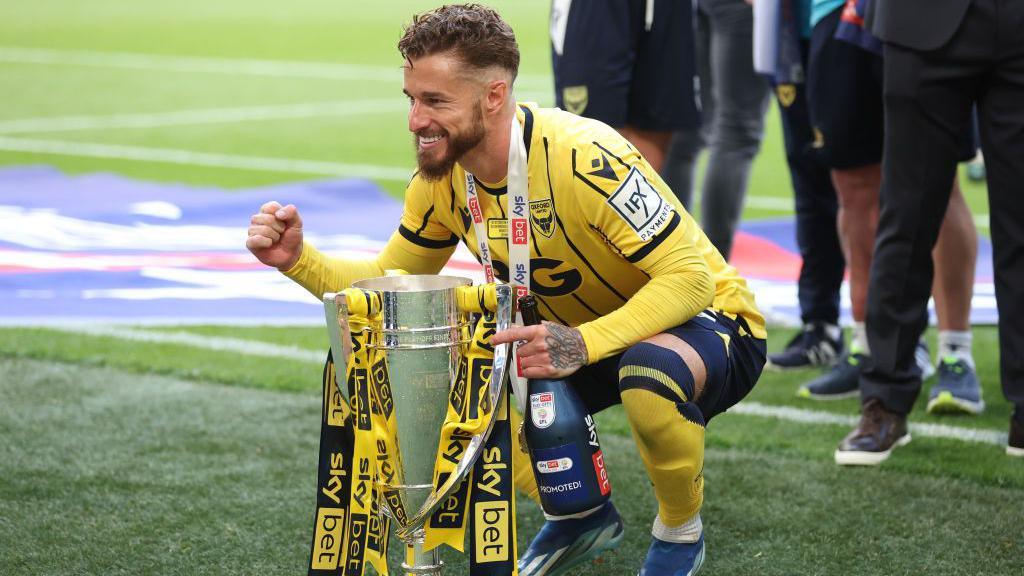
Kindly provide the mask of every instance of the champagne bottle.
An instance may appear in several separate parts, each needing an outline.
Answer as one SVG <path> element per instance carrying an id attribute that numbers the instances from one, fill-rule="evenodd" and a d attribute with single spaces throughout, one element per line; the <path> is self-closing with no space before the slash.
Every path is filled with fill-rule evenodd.
<path id="1" fill-rule="evenodd" d="M 529 379 L 527 413 L 524 417 L 525 437 L 540 495 L 542 507 L 548 515 L 563 516 L 585 512 L 604 504 L 610 497 L 611 487 L 593 418 L 567 379 Z M 537 325 L 541 323 L 536 301 L 531 294 L 518 299 L 519 308 L 525 325 Z"/>

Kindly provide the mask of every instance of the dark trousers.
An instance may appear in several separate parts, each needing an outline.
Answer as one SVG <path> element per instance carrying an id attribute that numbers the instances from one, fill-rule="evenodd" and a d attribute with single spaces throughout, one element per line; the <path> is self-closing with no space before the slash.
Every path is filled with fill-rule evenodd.
<path id="1" fill-rule="evenodd" d="M 798 283 L 798 296 L 803 323 L 816 322 L 837 323 L 839 315 L 840 289 L 846 267 L 837 232 L 837 198 L 830 176 L 830 170 L 812 147 L 815 137 L 811 123 L 804 84 L 775 86 L 782 122 L 787 161 L 795 197 L 797 243 L 802 259 Z M 803 52 L 806 65 L 807 46 L 803 45 Z"/>
<path id="2" fill-rule="evenodd" d="M 972 106 L 976 103 L 988 179 L 995 278 L 998 312 L 1002 386 L 1008 401 L 1024 407 L 1024 33 L 1024 3 L 1019 0 L 974 0 L 955 35 L 945 46 L 933 51 L 918 51 L 887 43 L 885 50 L 885 136 L 880 215 L 868 294 L 867 331 L 872 358 L 861 378 L 862 399 L 879 398 L 890 411 L 909 413 L 922 385 L 914 359 L 915 346 L 927 323 L 927 304 L 933 277 L 932 252 L 947 206 L 963 134 L 969 130 Z"/>

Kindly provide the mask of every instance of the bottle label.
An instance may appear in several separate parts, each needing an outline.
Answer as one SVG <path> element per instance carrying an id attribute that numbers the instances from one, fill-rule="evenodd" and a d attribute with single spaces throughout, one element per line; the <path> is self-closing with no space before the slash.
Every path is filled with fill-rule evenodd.
<path id="1" fill-rule="evenodd" d="M 581 466 L 580 451 L 577 445 L 573 443 L 552 448 L 532 450 L 537 469 L 540 473 L 536 474 L 538 487 L 544 510 L 549 513 L 559 515 L 577 513 L 594 506 L 592 501 L 595 496 L 599 496 L 599 489 L 585 476 L 588 472 L 585 466 Z"/>
<path id="2" fill-rule="evenodd" d="M 573 465 L 573 459 L 566 457 L 556 459 L 540 461 L 537 462 L 536 467 L 541 474 L 551 474 L 570 470 Z"/>
<path id="3" fill-rule="evenodd" d="M 553 392 L 543 392 L 530 395 L 530 414 L 533 425 L 539 429 L 544 429 L 550 427 L 554 422 L 556 417 L 555 402 L 555 398 Z"/>

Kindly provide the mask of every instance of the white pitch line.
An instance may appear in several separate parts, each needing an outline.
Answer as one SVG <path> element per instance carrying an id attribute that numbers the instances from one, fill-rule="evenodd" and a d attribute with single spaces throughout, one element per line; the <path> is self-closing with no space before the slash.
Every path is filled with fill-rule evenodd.
<path id="1" fill-rule="evenodd" d="M 745 203 L 747 207 L 752 208 L 790 213 L 795 211 L 793 198 L 772 197 L 748 195 Z"/>
<path id="2" fill-rule="evenodd" d="M 0 150 L 4 151 L 153 162 L 287 173 L 353 177 L 403 182 L 407 182 L 412 176 L 412 168 L 342 163 L 325 161 L 237 155 L 218 153 L 198 152 L 187 150 L 130 146 L 83 142 L 0 137 Z"/>
<path id="3" fill-rule="evenodd" d="M 105 336 L 134 341 L 177 344 L 201 348 L 234 352 L 248 355 L 281 358 L 323 364 L 326 352 L 318 352 L 287 345 L 278 345 L 257 341 L 220 337 L 202 336 L 183 331 L 163 332 L 106 326 L 50 326 L 51 329 L 94 336 Z M 752 416 L 767 417 L 796 423 L 837 425 L 847 427 L 855 426 L 859 419 L 854 416 L 780 406 L 772 406 L 754 402 L 742 402 L 729 409 L 730 413 Z M 927 423 L 909 423 L 910 434 L 923 437 L 951 439 L 961 441 L 1006 446 L 1007 435 L 994 430 L 987 430 Z"/>
<path id="4" fill-rule="evenodd" d="M 78 50 L 66 50 L 9 46 L 0 46 L 0 62 L 23 64 L 36 64 L 150 70 L 289 78 L 302 78 L 391 82 L 400 82 L 402 77 L 401 63 L 397 61 L 394 67 L 327 62 L 272 60 L 241 58 L 224 58 Z M 518 84 L 533 87 L 550 86 L 552 81 L 549 75 L 519 74 Z"/>
<path id="5" fill-rule="evenodd" d="M 729 409 L 729 413 L 767 417 L 793 422 L 817 424 L 829 424 L 853 428 L 859 421 L 859 417 L 787 407 L 772 406 L 754 402 L 742 402 Z M 1006 446 L 1007 434 L 992 430 L 975 429 L 928 423 L 909 423 L 910 434 L 924 437 L 953 439 L 963 441 Z"/>
<path id="6" fill-rule="evenodd" d="M 48 326 L 49 329 L 91 336 L 109 337 L 132 341 L 162 344 L 175 344 L 212 350 L 225 351 L 254 356 L 270 357 L 317 363 L 323 363 L 326 357 L 326 351 L 319 352 L 288 345 L 271 344 L 264 342 L 233 338 L 204 336 L 181 331 L 173 332 L 163 332 L 105 326 Z"/>
<path id="7" fill-rule="evenodd" d="M 332 116 L 344 116 L 399 112 L 407 109 L 407 103 L 399 99 L 367 99 L 363 100 L 316 102 L 291 104 L 180 110 L 163 112 L 79 116 L 45 117 L 0 121 L 0 134 L 34 133 L 97 129 L 136 128 L 147 128 L 171 126 L 291 119 Z"/>

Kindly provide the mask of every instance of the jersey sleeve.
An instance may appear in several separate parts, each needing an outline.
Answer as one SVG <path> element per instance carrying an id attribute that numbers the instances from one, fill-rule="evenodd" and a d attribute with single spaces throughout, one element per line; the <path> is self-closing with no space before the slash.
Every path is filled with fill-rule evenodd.
<path id="1" fill-rule="evenodd" d="M 579 326 L 588 350 L 588 360 L 592 363 L 622 351 L 635 343 L 683 323 L 711 305 L 714 295 L 714 279 L 703 252 L 711 248 L 699 228 L 651 166 L 621 137 L 614 135 L 575 151 L 586 161 L 607 162 L 607 169 L 613 171 L 615 178 L 590 178 L 574 170 L 573 185 L 579 208 L 591 228 L 601 234 L 615 252 L 649 276 L 650 280 L 617 310 Z"/>
<path id="2" fill-rule="evenodd" d="M 434 216 L 432 186 L 415 176 L 406 191 L 403 213 L 397 231 L 393 233 L 383 250 L 374 258 L 359 258 L 333 257 L 320 252 L 310 243 L 305 243 L 298 262 L 284 274 L 298 283 L 320 300 L 325 292 L 333 292 L 349 287 L 352 283 L 363 279 L 382 276 L 389 270 L 402 270 L 411 274 L 437 274 L 447 262 L 459 241 L 458 237 Z"/>

